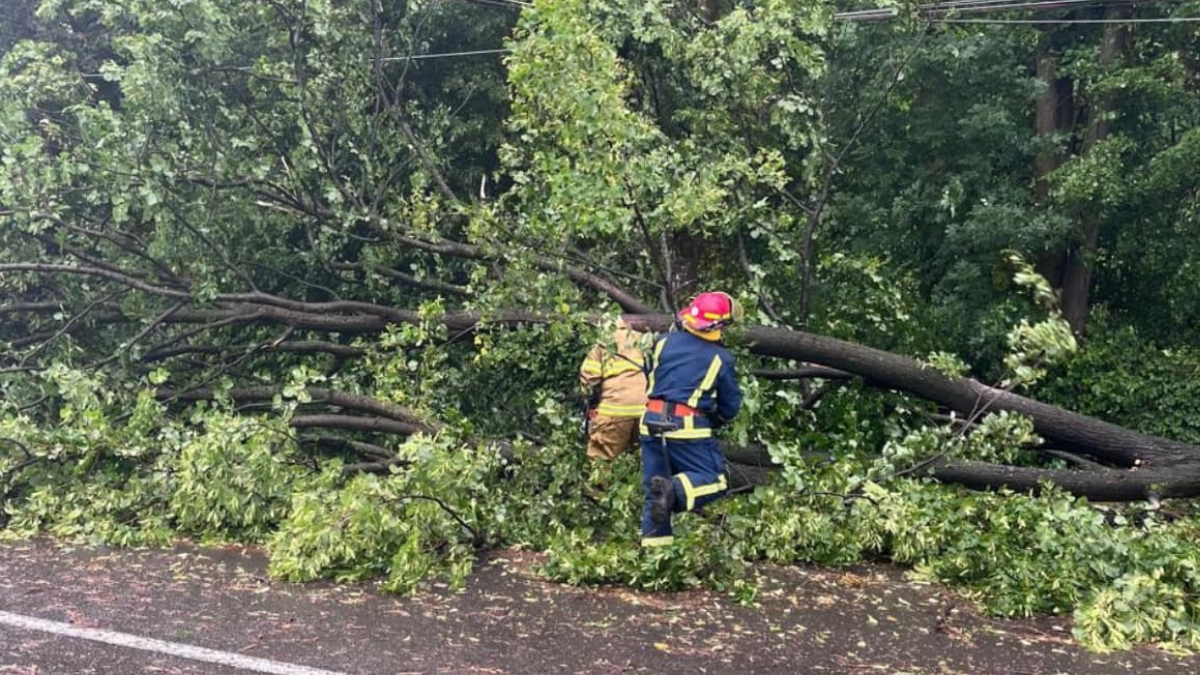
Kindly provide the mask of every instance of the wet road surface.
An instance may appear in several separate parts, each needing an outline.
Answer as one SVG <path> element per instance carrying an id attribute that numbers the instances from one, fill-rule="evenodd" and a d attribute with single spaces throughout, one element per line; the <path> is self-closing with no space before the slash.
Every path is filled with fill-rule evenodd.
<path id="1" fill-rule="evenodd" d="M 380 595 L 370 585 L 288 584 L 268 580 L 264 553 L 241 547 L 139 551 L 61 547 L 49 542 L 0 544 L 0 675 L 53 675 L 146 673 L 227 675 L 266 672 L 288 675 L 383 675 L 685 673 L 746 673 L 750 674 L 869 673 L 940 675 L 1103 675 L 1134 672 L 1191 675 L 1200 671 L 1200 658 L 1177 657 L 1149 647 L 1105 656 L 1086 652 L 1073 643 L 1067 619 L 1047 617 L 1028 621 L 1001 621 L 979 616 L 967 603 L 939 586 L 907 582 L 901 571 L 883 566 L 843 570 L 763 568 L 763 589 L 755 606 L 742 606 L 716 593 L 642 594 L 614 588 L 582 589 L 538 580 L 532 554 L 502 550 L 482 560 L 464 593 L 435 587 L 412 598 Z"/>

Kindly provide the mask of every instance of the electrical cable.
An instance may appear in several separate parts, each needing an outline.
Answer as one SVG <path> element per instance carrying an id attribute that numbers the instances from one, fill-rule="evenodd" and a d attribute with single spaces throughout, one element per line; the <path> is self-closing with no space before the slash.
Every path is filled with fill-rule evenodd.
<path id="1" fill-rule="evenodd" d="M 1016 11 L 1046 11 L 1068 7 L 1096 5 L 1122 5 L 1141 6 L 1163 2 L 1172 3 L 1176 0 L 989 0 L 953 0 L 949 2 L 924 4 L 917 7 L 916 11 L 921 15 L 946 14 L 953 12 L 970 13 L 976 12 L 989 13 Z M 895 8 L 878 8 L 835 13 L 834 18 L 838 20 L 855 21 L 888 20 L 899 16 L 899 10 Z"/>
<path id="2" fill-rule="evenodd" d="M 489 5 L 509 9 L 522 9 L 532 7 L 532 3 L 521 2 L 518 0 L 466 0 L 473 4 Z"/>
<path id="3" fill-rule="evenodd" d="M 934 23 L 959 24 L 1039 24 L 1043 25 L 1098 24 L 1128 24 L 1151 23 L 1191 23 L 1200 22 L 1200 17 L 1162 17 L 1160 18 L 1133 18 L 1093 19 L 953 19 L 929 19 Z"/>
<path id="4" fill-rule="evenodd" d="M 386 62 L 430 59 L 492 54 L 505 53 L 511 52 L 511 49 L 503 48 L 495 49 L 442 53 L 409 55 L 407 56 L 385 57 L 378 60 Z"/>
<path id="5" fill-rule="evenodd" d="M 995 0 L 991 2 L 944 9 L 940 7 L 936 7 L 928 11 L 949 13 L 953 11 L 962 13 L 981 12 L 988 13 L 1006 11 L 1038 11 L 1058 9 L 1080 4 L 1085 5 L 1099 4 L 1103 5 L 1120 4 L 1127 4 L 1130 0 L 1121 0 L 1117 2 L 1107 2 L 1103 0 L 1049 0 L 1030 2 L 1005 2 L 1001 0 Z"/>

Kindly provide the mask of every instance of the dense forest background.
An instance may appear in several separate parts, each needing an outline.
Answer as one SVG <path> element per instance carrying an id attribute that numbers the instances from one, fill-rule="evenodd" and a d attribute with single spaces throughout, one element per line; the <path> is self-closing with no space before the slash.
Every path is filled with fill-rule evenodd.
<path id="1" fill-rule="evenodd" d="M 462 583 L 480 549 L 521 544 L 545 552 L 544 574 L 565 581 L 670 589 L 704 584 L 753 598 L 752 562 L 843 564 L 882 558 L 962 588 L 991 613 L 1074 612 L 1077 639 L 1097 650 L 1153 641 L 1184 650 L 1200 647 L 1200 523 L 1191 501 L 1200 485 L 1200 3 L 1162 0 L 965 0 L 935 4 L 716 0 L 356 0 L 5 0 L 0 19 L 0 477 L 6 536 L 54 535 L 128 546 L 180 538 L 265 542 L 280 578 L 382 578 L 389 589 L 407 592 L 436 577 Z M 644 552 L 636 546 L 639 468 L 634 455 L 604 466 L 586 464 L 574 408 L 578 362 L 622 312 L 639 328 L 667 330 L 670 309 L 713 287 L 735 293 L 750 311 L 733 336 L 747 408 L 725 438 L 739 495 L 685 524 L 675 548 Z"/>

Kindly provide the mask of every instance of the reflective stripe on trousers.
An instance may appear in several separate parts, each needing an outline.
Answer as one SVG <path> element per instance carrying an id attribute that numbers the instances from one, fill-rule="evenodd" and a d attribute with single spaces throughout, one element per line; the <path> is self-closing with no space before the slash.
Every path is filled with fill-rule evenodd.
<path id="1" fill-rule="evenodd" d="M 724 473 L 725 462 L 717 441 L 711 438 L 691 440 L 667 439 L 667 448 L 670 464 L 669 470 L 663 455 L 662 438 L 644 435 L 640 438 L 642 450 L 644 504 L 642 516 L 642 528 L 643 546 L 653 546 L 671 543 L 673 533 L 670 522 L 655 524 L 650 520 L 650 498 L 649 487 L 651 476 L 667 476 L 673 470 L 672 483 L 675 488 L 674 512 L 695 510 L 727 494 L 727 481 Z"/>

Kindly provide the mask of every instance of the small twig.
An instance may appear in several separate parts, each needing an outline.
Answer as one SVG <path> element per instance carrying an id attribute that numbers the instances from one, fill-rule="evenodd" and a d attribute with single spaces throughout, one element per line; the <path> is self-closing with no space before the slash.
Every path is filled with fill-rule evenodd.
<path id="1" fill-rule="evenodd" d="M 34 409 L 43 403 L 51 397 L 51 394 L 43 394 L 42 396 L 30 403 L 21 406 L 17 408 L 17 412 L 23 412 Z"/>
<path id="2" fill-rule="evenodd" d="M 631 188 L 626 183 L 626 190 L 629 196 L 628 204 L 633 211 L 636 220 L 643 235 L 646 245 L 648 254 L 660 277 L 662 284 L 663 298 L 666 311 L 670 312 L 677 306 L 669 270 L 664 267 L 663 260 L 655 255 L 653 238 L 648 225 L 645 220 Z M 663 255 L 665 259 L 668 254 L 664 248 Z"/>
<path id="3" fill-rule="evenodd" d="M 738 238 L 738 245 L 739 261 L 743 271 L 747 277 L 748 281 L 752 283 L 756 280 L 756 276 L 750 264 L 744 241 L 744 237 L 739 231 Z M 759 305 L 771 320 L 778 324 L 783 324 L 782 320 L 765 294 L 761 293 L 758 296 Z"/>
<path id="4" fill-rule="evenodd" d="M 462 518 L 457 512 L 452 509 L 444 502 L 438 498 L 425 495 L 402 495 L 397 498 L 397 501 L 416 500 L 430 501 L 436 504 L 444 511 L 456 520 L 461 526 L 472 534 L 473 539 L 477 546 L 483 545 L 484 541 L 481 537 L 477 529 L 473 527 Z"/>
<path id="5" fill-rule="evenodd" d="M 0 437 L 0 443 L 6 443 L 17 446 L 24 454 L 28 460 L 34 457 L 27 445 L 18 440 L 6 437 Z"/>
<path id="6" fill-rule="evenodd" d="M 340 301 L 343 299 L 336 291 L 326 286 L 309 281 L 301 277 L 276 268 L 253 261 L 246 261 L 241 260 L 237 261 L 284 277 L 310 288 L 320 290 L 328 294 L 333 300 Z"/>
<path id="7" fill-rule="evenodd" d="M 130 289 L 121 289 L 105 296 L 92 302 L 80 312 L 67 321 L 59 330 L 48 339 L 41 343 L 33 350 L 23 356 L 18 365 L 24 367 L 28 362 L 32 358 L 48 347 L 69 331 L 76 323 L 88 315 L 98 305 L 106 303 L 116 297 L 128 291 Z"/>
<path id="8" fill-rule="evenodd" d="M 173 315 L 188 303 L 180 301 L 163 313 L 154 319 L 149 325 L 121 347 L 117 352 L 102 360 L 93 365 L 91 369 L 96 370 L 117 359 L 123 353 L 127 353 L 135 345 L 159 327 Z"/>
<path id="9" fill-rule="evenodd" d="M 162 401 L 165 405 L 178 400 L 179 396 L 184 392 L 203 388 L 215 381 L 227 372 L 237 367 L 256 354 L 269 348 L 273 341 L 264 341 L 247 349 L 241 356 L 231 362 L 225 363 L 201 382 L 184 390 L 173 396 Z M 275 343 L 281 342 L 294 332 L 294 328 L 289 325 Z"/>
<path id="10" fill-rule="evenodd" d="M 15 439 L 4 437 L 0 437 L 0 442 L 6 443 L 17 446 L 25 455 L 26 459 L 6 469 L 0 476 L 0 482 L 7 483 L 15 477 L 19 472 L 28 467 L 45 460 L 45 457 L 35 456 L 25 444 Z M 0 496 L 0 501 L 6 501 L 11 495 L 16 486 L 8 485 L 5 489 L 4 495 Z"/>
<path id="11" fill-rule="evenodd" d="M 201 333 L 228 325 L 240 323 L 249 323 L 265 315 L 260 309 L 246 314 L 236 315 L 209 322 L 188 330 L 152 347 L 150 353 L 155 353 L 163 351 L 170 347 Z"/>

